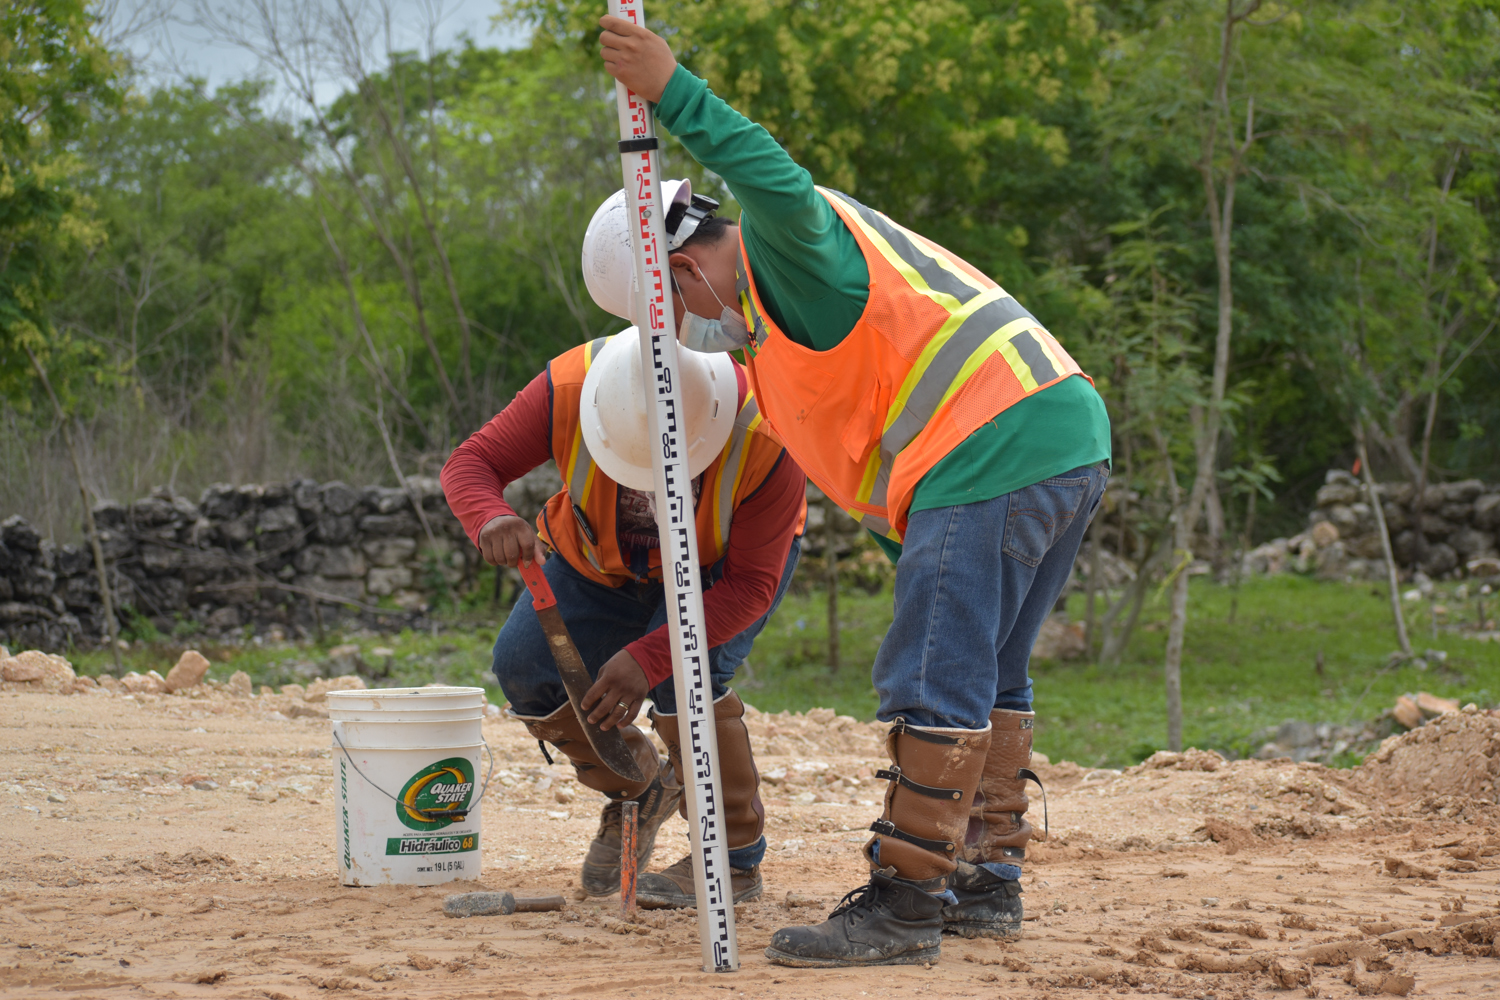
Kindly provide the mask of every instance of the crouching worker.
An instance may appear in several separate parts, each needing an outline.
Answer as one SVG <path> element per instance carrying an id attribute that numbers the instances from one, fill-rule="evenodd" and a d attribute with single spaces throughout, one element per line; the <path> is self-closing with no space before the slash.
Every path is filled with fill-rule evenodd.
<path id="1" fill-rule="evenodd" d="M 569 759 L 580 783 L 610 797 L 583 863 L 581 885 L 590 895 L 609 895 L 620 887 L 621 802 L 639 803 L 638 864 L 645 873 L 660 826 L 675 808 L 686 817 L 677 719 L 638 339 L 633 329 L 571 349 L 555 359 L 510 404 L 452 454 L 441 475 L 448 502 L 489 564 L 510 566 L 544 560 L 544 543 L 558 554 L 543 565 L 563 618 L 595 683 L 582 701 L 589 720 L 604 729 L 619 727 L 645 778 L 635 783 L 610 771 L 594 753 L 571 706 L 528 593 L 523 592 L 496 639 L 493 668 L 511 709 L 539 742 L 549 743 Z M 734 901 L 741 902 L 761 895 L 764 814 L 742 701 L 727 685 L 784 593 L 797 561 L 805 509 L 805 476 L 763 424 L 743 372 L 730 357 L 682 351 L 681 373 L 704 594 L 704 605 Z M 506 484 L 554 458 L 566 484 L 537 517 L 538 535 L 502 498 Z M 696 906 L 690 855 L 663 871 L 639 876 L 637 901 L 648 908 Z M 649 692 L 654 727 L 669 751 L 671 769 L 633 722 Z"/>

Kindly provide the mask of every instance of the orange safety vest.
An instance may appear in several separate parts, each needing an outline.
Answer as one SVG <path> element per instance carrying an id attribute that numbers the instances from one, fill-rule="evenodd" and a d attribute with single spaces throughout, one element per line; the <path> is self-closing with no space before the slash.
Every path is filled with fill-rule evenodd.
<path id="1" fill-rule="evenodd" d="M 618 547 L 616 521 L 618 485 L 600 470 L 591 457 L 581 431 L 580 402 L 585 374 L 608 338 L 600 338 L 570 350 L 548 364 L 551 404 L 551 450 L 566 487 L 547 501 L 537 520 L 538 534 L 579 572 L 598 583 L 616 587 L 637 579 Z M 704 471 L 695 511 L 700 563 L 709 567 L 727 553 L 734 510 L 766 480 L 785 451 L 761 416 L 754 393 L 746 389 L 730 437 L 713 463 Z M 650 552 L 648 577 L 655 580 L 661 579 L 660 549 Z"/>
<path id="2" fill-rule="evenodd" d="M 794 343 L 767 318 L 741 238 L 741 260 L 749 285 L 740 298 L 753 339 L 746 350 L 750 380 L 764 415 L 809 478 L 857 521 L 882 536 L 902 540 L 914 489 L 925 473 L 983 424 L 1025 397 L 1081 371 L 1076 362 L 1026 309 L 988 277 L 955 255 L 842 194 L 819 187 L 863 250 L 870 276 L 868 305 L 844 341 L 824 352 Z"/>

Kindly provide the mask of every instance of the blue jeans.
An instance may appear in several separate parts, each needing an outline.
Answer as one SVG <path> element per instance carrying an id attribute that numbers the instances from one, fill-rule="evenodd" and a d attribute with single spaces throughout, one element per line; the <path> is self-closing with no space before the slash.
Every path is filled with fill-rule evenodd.
<path id="1" fill-rule="evenodd" d="M 595 677 L 608 659 L 628 645 L 666 623 L 665 587 L 659 582 L 629 583 L 616 589 L 589 580 L 560 557 L 552 557 L 542 567 L 556 597 L 560 613 L 591 677 Z M 545 718 L 569 700 L 537 617 L 529 590 L 523 590 L 497 637 L 493 654 L 493 670 L 514 714 Z M 714 700 L 721 698 L 739 666 L 745 661 L 758 635 L 783 598 L 800 556 L 800 538 L 793 539 L 773 603 L 763 616 L 722 645 L 709 649 L 709 663 Z M 649 697 L 660 712 L 677 713 L 674 681 L 670 677 L 651 690 Z M 708 590 L 722 577 L 722 561 L 703 571 L 703 588 Z"/>
<path id="2" fill-rule="evenodd" d="M 984 729 L 992 709 L 1031 710 L 1032 687 L 1028 672 L 1030 654 L 1041 627 L 1066 584 L 1077 553 L 1107 483 L 1108 467 L 1103 463 L 1077 469 L 987 501 L 911 513 L 895 578 L 895 619 L 879 649 L 871 675 L 880 700 L 878 719 L 889 722 L 900 716 L 918 726 Z"/>
<path id="3" fill-rule="evenodd" d="M 591 677 L 595 677 L 606 661 L 629 644 L 666 623 L 665 587 L 660 583 L 628 584 L 615 589 L 589 580 L 558 556 L 546 561 L 543 568 L 558 602 L 558 608 Z M 524 590 L 498 635 L 493 654 L 493 670 L 513 712 L 521 716 L 546 717 L 569 700 L 534 610 L 530 592 Z M 793 538 L 773 602 L 764 615 L 728 641 L 708 651 L 713 699 L 718 700 L 753 646 L 755 639 L 782 600 L 800 556 L 800 538 Z M 730 866 L 746 870 L 760 864 L 767 847 L 763 836 L 755 844 L 728 852 Z M 675 715 L 677 707 L 674 682 L 670 677 L 649 692 L 659 711 Z M 722 560 L 703 572 L 703 587 L 708 590 L 722 577 Z"/>

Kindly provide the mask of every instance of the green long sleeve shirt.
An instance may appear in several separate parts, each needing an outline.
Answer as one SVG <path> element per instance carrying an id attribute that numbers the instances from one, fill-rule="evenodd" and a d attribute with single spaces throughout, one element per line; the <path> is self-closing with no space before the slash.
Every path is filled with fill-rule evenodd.
<path id="1" fill-rule="evenodd" d="M 810 172 L 796 164 L 763 127 L 747 119 L 711 92 L 706 83 L 679 65 L 656 108 L 659 121 L 701 165 L 721 176 L 740 205 L 745 248 L 766 313 L 789 338 L 809 349 L 825 352 L 842 342 L 861 317 L 868 299 L 869 273 L 864 256 L 854 236 L 826 199 L 816 192 Z M 1071 376 L 1009 407 L 964 440 L 922 477 L 914 492 L 910 512 L 988 500 L 1111 456 L 1110 425 L 1104 402 L 1086 379 Z M 893 561 L 900 556 L 900 543 L 876 536 Z"/>

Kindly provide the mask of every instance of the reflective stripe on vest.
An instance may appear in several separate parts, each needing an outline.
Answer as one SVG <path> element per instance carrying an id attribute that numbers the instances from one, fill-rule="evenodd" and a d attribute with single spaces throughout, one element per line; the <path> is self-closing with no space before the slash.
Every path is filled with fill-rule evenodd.
<path id="1" fill-rule="evenodd" d="M 565 478 L 575 518 L 582 519 L 597 471 L 582 433 L 582 420 L 580 419 L 573 435 L 566 467 L 568 471 Z M 584 347 L 583 366 L 586 374 L 592 361 L 610 338 L 606 337 L 592 340 Z M 594 547 L 585 535 L 581 535 L 579 541 L 590 563 L 602 572 L 602 568 Z M 589 531 L 595 530 L 591 525 Z"/>
<path id="2" fill-rule="evenodd" d="M 1040 322 L 1008 293 L 941 248 L 844 195 L 821 187 L 817 188 L 861 241 L 864 254 L 875 254 L 901 279 L 893 293 L 888 281 L 882 295 L 917 294 L 939 310 L 935 328 L 907 369 L 896 375 L 900 380 L 883 412 L 875 412 L 881 430 L 856 484 L 849 480 L 839 493 L 849 502 L 878 511 L 845 508 L 854 519 L 877 534 L 900 540 L 891 520 L 899 516 L 902 521 L 912 485 L 904 471 L 900 511 L 891 510 L 890 486 L 897 460 L 984 365 L 1007 367 L 1020 392 L 1026 395 L 1080 370 Z M 746 355 L 754 360 L 766 346 L 771 329 L 748 288 L 741 296 L 741 306 L 752 334 Z M 923 454 L 920 468 L 910 474 L 919 475 L 937 459 Z M 741 242 L 741 270 L 750 271 Z M 808 468 L 810 478 L 819 479 L 816 469 Z"/>
<path id="3" fill-rule="evenodd" d="M 1062 376 L 1065 370 L 1043 338 L 1044 327 L 1003 288 L 985 286 L 881 214 L 827 189 L 819 189 L 826 197 L 844 207 L 869 240 L 913 288 L 947 310 L 951 316 L 925 346 L 887 410 L 879 450 L 872 456 L 857 494 L 859 502 L 884 507 L 892 467 L 897 456 L 919 434 L 935 413 L 993 353 L 1001 354 L 1027 393 Z M 869 527 L 884 535 L 892 531 L 886 519 L 870 516 Z"/>
<path id="4" fill-rule="evenodd" d="M 716 544 L 719 551 L 727 551 L 731 523 L 734 509 L 733 498 L 741 482 L 747 455 L 746 442 L 750 434 L 763 420 L 753 393 L 747 390 L 746 399 L 736 419 L 728 442 L 723 453 L 723 461 L 720 467 L 717 493 L 713 501 L 716 505 L 714 522 L 717 533 Z"/>

